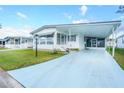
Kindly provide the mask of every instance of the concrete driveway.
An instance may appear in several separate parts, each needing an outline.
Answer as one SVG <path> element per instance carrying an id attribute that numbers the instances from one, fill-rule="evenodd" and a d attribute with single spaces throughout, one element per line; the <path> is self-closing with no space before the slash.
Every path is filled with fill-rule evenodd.
<path id="1" fill-rule="evenodd" d="M 72 53 L 68 55 L 64 56 L 60 58 L 36 65 L 20 69 L 11 71 L 9 71 L 10 76 L 11 75 L 23 85 L 26 87 L 38 87 L 45 88 L 43 87 L 54 88 L 75 88 L 79 88 L 84 87 L 82 88 L 89 87 L 93 88 L 95 87 L 99 88 L 99 87 L 103 88 L 104 87 L 124 87 L 124 81 L 123 83 L 124 77 L 124 72 L 110 55 L 104 50 L 99 50 L 94 49 L 90 50 L 84 50 L 76 53 Z"/>

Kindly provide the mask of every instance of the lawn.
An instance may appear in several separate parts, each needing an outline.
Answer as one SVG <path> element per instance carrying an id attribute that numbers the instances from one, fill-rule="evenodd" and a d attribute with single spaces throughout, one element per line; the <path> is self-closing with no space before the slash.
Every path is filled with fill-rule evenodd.
<path id="1" fill-rule="evenodd" d="M 8 48 L 0 48 L 0 50 L 4 50 Z"/>
<path id="2" fill-rule="evenodd" d="M 124 70 L 124 49 L 122 49 L 116 48 L 115 51 L 115 59 L 122 69 Z M 112 49 L 110 49 L 109 53 L 112 53 Z M 108 50 L 108 49 L 107 48 L 107 50 Z"/>
<path id="3" fill-rule="evenodd" d="M 53 53 L 46 51 L 38 51 L 38 57 L 35 57 L 35 51 L 34 51 L 30 49 L 31 50 L 16 50 L 0 52 L 0 67 L 4 69 L 5 70 L 11 70 L 20 68 L 36 64 L 45 62 L 46 61 L 57 58 L 64 55 L 65 54 L 61 52 L 57 53 Z"/>

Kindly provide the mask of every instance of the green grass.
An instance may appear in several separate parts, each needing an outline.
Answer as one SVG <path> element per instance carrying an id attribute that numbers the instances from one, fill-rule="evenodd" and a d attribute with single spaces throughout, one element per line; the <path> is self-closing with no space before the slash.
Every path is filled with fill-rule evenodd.
<path id="1" fill-rule="evenodd" d="M 38 51 L 38 57 L 35 57 L 35 51 L 34 51 L 30 49 L 31 50 L 16 50 L 8 51 L 0 52 L 0 67 L 4 69 L 5 70 L 11 70 L 20 68 L 36 64 L 40 63 L 53 59 L 57 58 L 64 55 L 64 53 L 60 52 L 59 52 L 55 54 L 52 53 L 47 51 Z"/>
<path id="2" fill-rule="evenodd" d="M 8 48 L 0 48 L 0 50 L 4 50 Z"/>
<path id="3" fill-rule="evenodd" d="M 115 51 L 115 57 L 114 57 L 117 62 L 124 71 L 124 49 L 122 49 L 116 48 Z M 112 48 L 109 49 L 111 50 L 107 49 L 107 52 L 108 50 L 111 55 L 112 53 Z"/>

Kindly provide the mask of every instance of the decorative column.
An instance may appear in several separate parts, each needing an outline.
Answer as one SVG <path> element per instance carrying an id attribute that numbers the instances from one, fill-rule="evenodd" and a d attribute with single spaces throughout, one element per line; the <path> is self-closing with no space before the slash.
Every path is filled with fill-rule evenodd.
<path id="1" fill-rule="evenodd" d="M 25 46 L 22 45 L 22 37 L 20 37 L 20 44 L 21 48 Z"/>
<path id="2" fill-rule="evenodd" d="M 69 29 L 69 48 L 71 48 L 71 29 Z"/>
<path id="3" fill-rule="evenodd" d="M 113 27 L 112 31 L 113 30 L 112 36 L 113 40 L 113 44 L 112 51 L 112 55 L 114 58 L 115 52 L 115 32 Z"/>
<path id="4" fill-rule="evenodd" d="M 15 46 L 15 38 L 13 38 L 13 42 Z"/>
<path id="5" fill-rule="evenodd" d="M 53 49 L 56 49 L 57 41 L 57 31 L 56 31 L 53 36 Z"/>
<path id="6" fill-rule="evenodd" d="M 3 42 L 5 41 L 1 41 L 2 47 L 4 46 Z"/>
<path id="7" fill-rule="evenodd" d="M 66 47 L 67 49 L 68 39 L 68 35 L 66 33 Z"/>

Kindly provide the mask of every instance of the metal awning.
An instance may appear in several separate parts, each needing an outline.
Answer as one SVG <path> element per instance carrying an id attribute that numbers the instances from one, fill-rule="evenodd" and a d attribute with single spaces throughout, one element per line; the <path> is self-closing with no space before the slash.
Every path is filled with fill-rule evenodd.
<path id="1" fill-rule="evenodd" d="M 81 34 L 85 36 L 98 37 L 103 37 L 104 38 L 109 36 L 113 33 L 112 32 L 116 30 L 119 25 L 120 27 L 121 21 L 115 21 L 113 22 L 102 22 L 104 23 L 100 22 L 92 23 L 93 24 L 89 23 L 83 24 L 84 23 L 80 24 L 66 25 L 62 25 L 56 26 L 57 31 L 69 34 L 69 32 L 72 34 Z"/>
<path id="2" fill-rule="evenodd" d="M 74 24 L 67 24 L 51 25 L 46 25 L 39 28 L 31 32 L 31 34 L 45 35 L 54 33 L 57 29 L 58 32 L 60 32 L 64 33 L 69 34 L 70 31 L 72 35 L 73 34 L 81 34 L 86 36 L 97 37 L 107 37 L 111 35 L 113 31 L 114 31 L 116 30 L 119 25 L 120 27 L 121 22 L 120 20 L 118 21 L 113 21 L 97 22 L 82 23 Z M 55 29 L 50 29 L 53 28 Z"/>
<path id="3" fill-rule="evenodd" d="M 48 29 L 46 29 L 41 31 L 35 34 L 38 34 L 40 36 L 45 35 L 49 35 L 54 33 L 56 31 L 52 29 L 46 30 Z"/>

